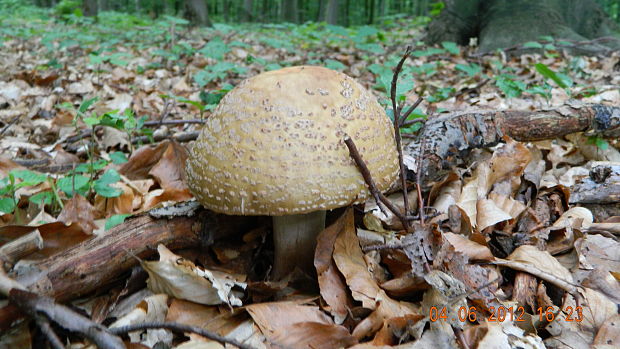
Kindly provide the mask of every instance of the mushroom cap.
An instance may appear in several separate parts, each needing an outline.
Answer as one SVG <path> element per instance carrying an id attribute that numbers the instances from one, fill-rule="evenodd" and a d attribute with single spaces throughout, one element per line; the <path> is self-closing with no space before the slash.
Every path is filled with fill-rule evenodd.
<path id="1" fill-rule="evenodd" d="M 194 195 L 205 207 L 220 213 L 243 215 L 268 215 L 275 216 L 308 213 L 313 211 L 332 209 L 362 202 L 370 195 L 364 181 L 344 142 L 346 134 L 353 139 L 379 190 L 386 190 L 395 181 L 398 171 L 397 151 L 391 122 L 372 94 L 353 79 L 341 73 L 326 68 L 311 66 L 297 66 L 266 72 L 245 80 L 225 95 L 205 124 L 201 133 L 191 149 L 187 164 L 188 186 Z"/>

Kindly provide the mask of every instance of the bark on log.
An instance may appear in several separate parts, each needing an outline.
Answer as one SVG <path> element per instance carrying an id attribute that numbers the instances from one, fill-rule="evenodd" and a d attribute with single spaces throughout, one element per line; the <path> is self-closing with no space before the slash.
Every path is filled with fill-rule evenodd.
<path id="1" fill-rule="evenodd" d="M 556 138 L 577 132 L 588 132 L 606 137 L 620 137 L 620 107 L 612 107 L 600 105 L 573 106 L 567 105 L 554 109 L 529 112 L 523 111 L 486 111 L 452 114 L 438 117 L 427 122 L 421 135 L 425 142 L 421 138 L 404 146 L 404 154 L 416 159 L 421 158 L 423 163 L 419 167 L 423 171 L 421 175 L 426 186 L 445 177 L 454 166 L 461 164 L 472 149 L 492 146 L 502 141 L 505 135 L 519 141 L 532 141 Z M 424 148 L 420 158 L 420 148 L 423 143 Z"/>
<path id="2" fill-rule="evenodd" d="M 134 255 L 146 259 L 156 254 L 156 246 L 161 243 L 172 249 L 200 246 L 219 237 L 242 231 L 252 221 L 238 217 L 216 214 L 210 211 L 204 211 L 200 218 L 180 216 L 169 219 L 162 218 L 158 219 L 146 215 L 133 218 L 101 235 L 85 241 L 63 252 L 46 259 L 36 261 L 29 265 L 27 272 L 14 272 L 10 275 L 33 292 L 54 298 L 60 302 L 86 295 L 95 291 L 103 291 L 111 283 L 116 280 L 138 263 Z M 11 324 L 19 315 L 12 305 L 0 308 L 0 331 L 10 328 Z"/>

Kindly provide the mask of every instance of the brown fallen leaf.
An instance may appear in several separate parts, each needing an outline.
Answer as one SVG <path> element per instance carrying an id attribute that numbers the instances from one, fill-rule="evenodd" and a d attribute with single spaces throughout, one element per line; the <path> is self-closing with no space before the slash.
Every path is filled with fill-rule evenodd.
<path id="1" fill-rule="evenodd" d="M 377 296 L 381 291 L 368 269 L 355 232 L 355 226 L 352 224 L 345 224 L 343 229 L 335 240 L 333 258 L 339 270 L 345 278 L 346 282 L 352 293 L 352 297 L 356 300 L 362 302 L 363 307 L 370 309 L 375 309 Z"/>
<path id="2" fill-rule="evenodd" d="M 95 223 L 95 218 L 94 207 L 83 196 L 75 194 L 70 200 L 68 200 L 65 204 L 63 209 L 57 218 L 58 221 L 68 225 L 75 223 L 87 234 L 92 234 L 93 230 L 97 230 L 97 226 Z"/>
<path id="3" fill-rule="evenodd" d="M 495 259 L 488 247 L 475 242 L 468 239 L 464 236 L 448 232 L 443 234 L 443 236 L 448 242 L 454 246 L 455 250 L 461 253 L 466 255 L 470 260 L 480 260 L 489 261 Z"/>
<path id="4" fill-rule="evenodd" d="M 336 323 L 341 324 L 347 316 L 349 311 L 353 306 L 352 300 L 348 293 L 343 277 L 338 270 L 333 258 L 334 246 L 335 241 L 340 233 L 344 230 L 346 225 L 353 226 L 354 224 L 353 210 L 350 207 L 338 220 L 321 232 L 317 239 L 317 246 L 315 254 L 314 265 L 317 271 L 319 287 L 321 295 L 325 301 L 329 306 L 328 311 L 333 315 Z"/>
<path id="5" fill-rule="evenodd" d="M 315 322 L 300 322 L 277 328 L 270 338 L 274 342 L 274 347 L 293 348 L 345 348 L 357 344 L 358 341 L 349 332 L 345 327 L 333 324 L 327 324 Z"/>
<path id="6" fill-rule="evenodd" d="M 248 312 L 254 321 L 259 327 L 264 335 L 269 339 L 278 334 L 280 329 L 299 323 L 317 323 L 327 325 L 335 325 L 330 317 L 321 311 L 318 306 L 310 305 L 303 305 L 298 302 L 288 301 L 282 301 L 278 302 L 272 302 L 247 305 L 245 308 Z"/>

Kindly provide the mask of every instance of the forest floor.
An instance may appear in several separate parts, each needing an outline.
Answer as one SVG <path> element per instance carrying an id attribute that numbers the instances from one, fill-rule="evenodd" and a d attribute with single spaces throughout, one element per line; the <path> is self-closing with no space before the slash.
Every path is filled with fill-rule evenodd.
<path id="1" fill-rule="evenodd" d="M 410 44 L 413 49 L 401 72 L 395 99 L 409 106 L 420 97 L 424 99 L 401 130 L 405 144 L 425 141 L 418 135 L 423 123 L 451 113 L 514 110 L 536 113 L 569 105 L 620 106 L 620 53 L 604 57 L 576 57 L 563 53 L 549 37 L 525 45 L 538 52 L 511 57 L 503 52 L 477 56 L 475 46 L 460 47 L 451 42 L 430 48 L 421 43 L 424 21 L 405 17 L 387 18 L 379 25 L 348 28 L 321 23 L 232 25 L 216 24 L 214 28 L 190 28 L 185 21 L 173 17 L 152 21 L 116 13 L 101 13 L 97 22 L 82 17 L 48 18 L 45 12 L 26 8 L 4 13 L 0 22 L 0 255 L 5 270 L 0 281 L 14 280 L 40 296 L 50 296 L 106 328 L 163 321 L 195 326 L 250 347 L 331 348 L 343 347 L 464 348 L 610 348 L 620 346 L 620 246 L 619 141 L 594 134 L 578 133 L 532 142 L 518 142 L 505 137 L 503 144 L 469 150 L 443 179 L 423 184 L 426 207 L 435 212 L 414 225 L 421 243 L 413 249 L 400 221 L 378 209 L 373 202 L 329 214 L 330 225 L 318 239 L 326 253 L 316 254 L 317 277 L 296 272 L 280 280 L 271 280 L 269 274 L 273 249 L 268 220 L 239 221 L 209 216 L 216 226 L 209 242 L 181 242 L 196 219 L 153 211 L 193 199 L 183 176 L 188 145 L 224 95 L 247 77 L 288 66 L 319 65 L 345 73 L 372 91 L 391 116 L 389 93 L 394 69 Z M 23 320 L 29 306 L 0 299 L 0 348 L 31 348 L 51 337 L 39 315 L 36 327 Z M 160 342 L 175 348 L 221 348 L 223 340 L 163 329 L 142 329 L 121 337 L 133 348 L 153 348 Z M 38 312 L 47 315 L 61 341 L 79 349 L 99 342 L 78 329 L 82 318 L 67 315 L 66 323 L 52 315 L 55 303 Z M 573 194 L 593 179 L 607 195 L 595 202 Z M 405 152 L 410 178 L 415 178 L 417 153 Z M 388 197 L 398 206 L 403 200 L 397 191 Z M 417 203 L 416 187 L 412 184 L 408 196 Z M 122 244 L 105 239 L 123 235 Z M 420 271 L 420 256 L 429 269 Z M 26 245 L 16 239 L 42 242 Z"/>

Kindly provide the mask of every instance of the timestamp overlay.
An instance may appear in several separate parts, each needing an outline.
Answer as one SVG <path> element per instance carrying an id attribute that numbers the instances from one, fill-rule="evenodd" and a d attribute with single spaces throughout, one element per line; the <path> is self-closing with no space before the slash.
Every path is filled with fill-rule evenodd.
<path id="1" fill-rule="evenodd" d="M 508 307 L 504 306 L 495 307 L 491 306 L 486 310 L 479 309 L 475 306 L 462 306 L 457 308 L 456 315 L 451 315 L 446 306 L 434 306 L 429 309 L 429 317 L 431 322 L 442 321 L 447 321 L 474 322 L 478 321 L 497 322 L 511 321 L 520 322 L 526 321 L 526 312 L 524 306 L 512 306 Z M 539 321 L 552 322 L 557 319 L 569 322 L 579 322 L 583 321 L 583 308 L 580 306 L 566 306 L 562 308 L 550 306 L 546 307 L 538 307 L 533 315 L 538 317 Z M 566 315 L 562 317 L 558 316 L 560 310 Z"/>

